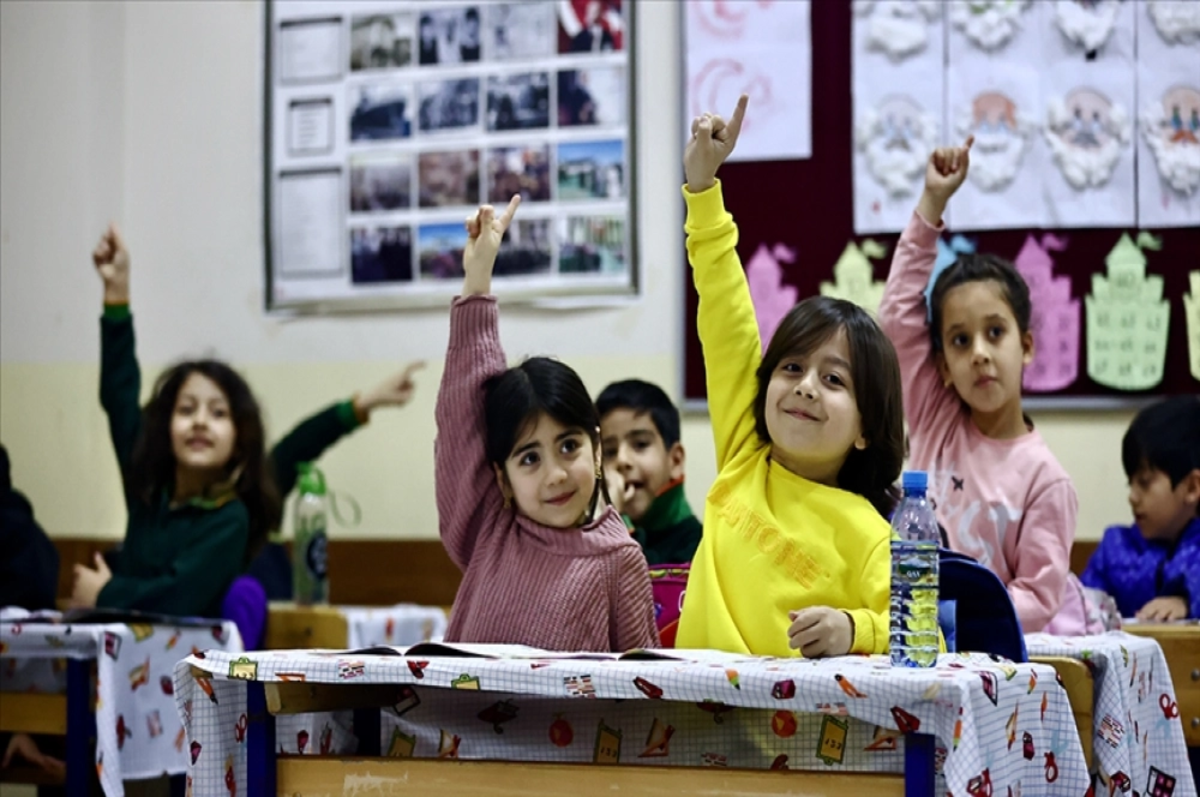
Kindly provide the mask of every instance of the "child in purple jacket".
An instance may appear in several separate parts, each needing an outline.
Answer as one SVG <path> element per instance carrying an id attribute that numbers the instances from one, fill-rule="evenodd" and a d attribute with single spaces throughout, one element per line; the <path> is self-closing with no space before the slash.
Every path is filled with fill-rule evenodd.
<path id="1" fill-rule="evenodd" d="M 1123 616 L 1150 622 L 1200 617 L 1200 396 L 1179 396 L 1149 407 L 1138 413 L 1123 439 L 1122 460 L 1130 485 L 1129 499 L 1135 522 L 1133 526 L 1110 526 L 1082 576 L 1083 584 L 1103 590 L 1114 597 Z"/>

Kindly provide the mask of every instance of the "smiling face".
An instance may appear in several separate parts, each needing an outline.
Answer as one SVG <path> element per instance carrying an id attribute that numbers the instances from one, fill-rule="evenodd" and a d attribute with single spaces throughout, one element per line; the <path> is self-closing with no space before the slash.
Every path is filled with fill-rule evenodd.
<path id="1" fill-rule="evenodd" d="M 564 529 L 575 527 L 583 522 L 595 490 L 599 454 L 589 434 L 580 427 L 567 427 L 543 412 L 519 435 L 511 453 L 505 461 L 502 470 L 497 469 L 497 477 L 502 491 L 515 502 L 518 511 L 541 525 Z"/>
<path id="2" fill-rule="evenodd" d="M 782 358 L 770 377 L 766 392 L 764 416 L 772 447 L 771 457 L 790 471 L 815 482 L 836 487 L 838 474 L 852 448 L 865 449 L 867 444 L 862 432 L 862 420 L 857 404 L 851 376 L 849 344 L 844 330 L 840 330 L 808 353 L 793 353 Z"/>
<path id="3" fill-rule="evenodd" d="M 669 484 L 682 478 L 684 474 L 684 453 L 682 445 L 678 441 L 668 449 L 650 414 L 626 408 L 617 408 L 606 413 L 601 420 L 601 439 L 603 458 L 606 465 L 621 474 L 627 487 L 632 487 L 632 495 L 623 505 L 622 512 L 636 523 L 640 522 L 653 501 Z"/>
<path id="4" fill-rule="evenodd" d="M 1016 420 L 1021 420 L 1020 407 L 1022 370 L 1033 359 L 1033 339 L 1029 332 L 1022 333 L 1001 284 L 994 280 L 976 280 L 957 285 L 947 291 L 941 304 L 941 331 L 942 349 L 939 355 L 939 370 L 946 384 L 952 386 L 974 413 L 986 417 L 1015 412 Z"/>
<path id="5" fill-rule="evenodd" d="M 176 397 L 170 425 L 171 443 L 177 469 L 192 477 L 202 477 L 205 481 L 217 478 L 228 463 L 234 451 L 237 436 L 227 395 L 216 382 L 200 373 L 194 371 L 184 381 Z"/>

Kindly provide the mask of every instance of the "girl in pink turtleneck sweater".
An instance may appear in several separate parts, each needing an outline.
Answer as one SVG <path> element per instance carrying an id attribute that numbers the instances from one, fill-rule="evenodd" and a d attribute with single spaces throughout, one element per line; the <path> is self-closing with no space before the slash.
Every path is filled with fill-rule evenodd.
<path id="1" fill-rule="evenodd" d="M 658 645 L 648 570 L 644 555 L 607 499 L 601 468 L 598 415 L 584 385 L 572 368 L 548 358 L 533 358 L 508 369 L 499 340 L 496 298 L 490 294 L 492 269 L 500 243 L 520 201 L 515 196 L 500 218 L 486 205 L 467 222 L 468 239 L 463 256 L 465 276 L 462 295 L 453 301 L 446 363 L 436 407 L 436 488 L 440 533 L 450 557 L 464 573 L 446 635 L 446 641 L 521 644 L 553 650 L 620 651 Z"/>

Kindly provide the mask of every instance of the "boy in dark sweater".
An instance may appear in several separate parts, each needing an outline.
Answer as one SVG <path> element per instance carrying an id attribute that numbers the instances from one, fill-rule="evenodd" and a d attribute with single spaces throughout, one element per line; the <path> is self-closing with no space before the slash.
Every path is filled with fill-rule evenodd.
<path id="1" fill-rule="evenodd" d="M 690 563 L 700 542 L 702 528 L 687 502 L 684 490 L 685 453 L 680 440 L 680 418 L 678 410 L 661 388 L 640 380 L 627 380 L 611 384 L 602 391 L 596 402 L 601 419 L 601 444 L 608 482 L 614 503 L 633 528 L 632 534 L 641 545 L 649 565 Z"/>

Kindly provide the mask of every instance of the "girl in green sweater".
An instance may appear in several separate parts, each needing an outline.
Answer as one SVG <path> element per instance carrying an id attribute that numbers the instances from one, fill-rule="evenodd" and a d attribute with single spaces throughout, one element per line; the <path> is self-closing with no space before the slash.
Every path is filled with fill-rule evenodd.
<path id="1" fill-rule="evenodd" d="M 129 254 L 117 230 L 110 226 L 92 254 L 103 284 L 101 395 L 124 484 L 128 516 L 126 537 L 115 568 L 111 572 L 98 554 L 93 568 L 77 564 L 72 599 L 73 606 L 144 610 L 168 614 L 219 617 L 223 595 L 281 518 L 280 498 L 268 465 L 260 408 L 245 380 L 225 363 L 210 359 L 182 362 L 160 375 L 146 408 L 139 407 L 140 380 L 129 300 Z"/>

